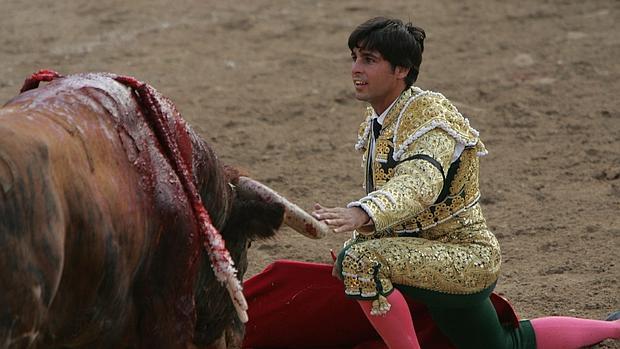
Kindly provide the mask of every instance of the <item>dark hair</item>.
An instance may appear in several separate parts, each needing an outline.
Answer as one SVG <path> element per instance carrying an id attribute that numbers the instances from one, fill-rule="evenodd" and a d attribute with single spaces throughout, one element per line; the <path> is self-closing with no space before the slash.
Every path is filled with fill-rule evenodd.
<path id="1" fill-rule="evenodd" d="M 358 26 L 350 35 L 348 41 L 348 45 L 351 50 L 358 48 L 368 50 L 377 50 L 393 67 L 399 66 L 411 69 L 405 79 L 406 87 L 410 87 L 417 79 L 422 59 L 422 55 L 424 48 L 424 40 L 426 35 L 423 29 L 415 26 L 411 23 L 404 24 L 401 20 L 382 17 L 376 17 L 365 22 Z"/>

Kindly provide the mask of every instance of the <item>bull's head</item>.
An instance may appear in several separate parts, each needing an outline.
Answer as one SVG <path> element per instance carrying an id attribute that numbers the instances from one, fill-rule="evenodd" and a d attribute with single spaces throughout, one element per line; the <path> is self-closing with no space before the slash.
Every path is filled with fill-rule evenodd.
<path id="1" fill-rule="evenodd" d="M 284 215 L 284 208 L 282 204 L 264 201 L 246 197 L 237 191 L 232 191 L 233 198 L 228 217 L 223 227 L 220 231 L 237 269 L 237 275 L 241 281 L 248 267 L 247 256 L 247 251 L 252 241 L 270 238 L 274 236 L 276 231 L 282 224 Z M 214 278 L 208 259 L 205 259 L 198 285 L 196 301 L 197 319 L 194 343 L 200 346 L 207 345 L 219 339 L 226 330 L 236 332 L 239 337 L 243 337 L 243 326 L 224 287 Z"/>
<path id="2" fill-rule="evenodd" d="M 252 241 L 272 238 L 283 222 L 305 236 L 313 238 L 321 238 L 328 230 L 327 226 L 317 221 L 296 205 L 290 202 L 266 186 L 252 179 L 240 176 L 234 169 L 226 167 L 222 170 L 227 181 L 224 186 L 217 181 L 205 183 L 207 189 L 200 191 L 210 212 L 223 237 L 237 269 L 237 276 L 241 281 L 248 265 L 247 251 Z M 230 341 L 240 342 L 244 331 L 243 322 L 238 316 L 226 290 L 214 277 L 208 259 L 205 259 L 198 284 L 196 301 L 197 319 L 194 343 L 200 346 L 211 344 L 218 340 L 223 342 L 225 333 L 230 348 Z M 214 194 L 227 200 L 213 200 Z"/>

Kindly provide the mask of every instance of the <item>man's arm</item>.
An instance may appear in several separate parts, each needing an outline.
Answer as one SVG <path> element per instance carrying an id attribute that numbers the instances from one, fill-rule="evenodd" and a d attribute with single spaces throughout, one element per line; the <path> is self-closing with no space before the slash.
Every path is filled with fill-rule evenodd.
<path id="1" fill-rule="evenodd" d="M 349 204 L 347 208 L 361 208 L 374 223 L 376 230 L 380 231 L 409 220 L 435 202 L 441 191 L 445 174 L 452 161 L 457 143 L 455 139 L 442 129 L 436 128 L 426 133 L 409 145 L 406 151 L 401 158 L 406 159 L 419 154 L 424 155 L 415 157 L 411 160 L 403 161 L 396 166 L 394 176 L 380 189 L 372 192 L 363 198 Z"/>

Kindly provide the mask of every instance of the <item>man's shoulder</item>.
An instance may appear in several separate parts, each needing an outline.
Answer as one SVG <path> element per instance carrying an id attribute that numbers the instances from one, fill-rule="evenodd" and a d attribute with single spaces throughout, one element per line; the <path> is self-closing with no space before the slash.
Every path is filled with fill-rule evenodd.
<path id="1" fill-rule="evenodd" d="M 411 97 L 403 107 L 397 120 L 394 129 L 394 143 L 397 150 L 395 153 L 395 159 L 411 143 L 429 131 L 438 128 L 442 129 L 464 146 L 472 146 L 479 142 L 478 131 L 471 127 L 468 119 L 464 117 L 450 101 L 450 100 L 440 93 L 412 87 Z"/>
<path id="2" fill-rule="evenodd" d="M 411 96 L 400 113 L 405 117 L 410 118 L 418 118 L 422 123 L 426 119 L 440 117 L 444 117 L 452 119 L 456 119 L 463 118 L 454 105 L 443 94 L 428 90 L 423 90 L 416 87 L 411 87 Z"/>
<path id="3" fill-rule="evenodd" d="M 413 86 L 411 96 L 401 110 L 396 122 L 396 129 L 401 133 L 409 133 L 414 132 L 421 128 L 435 127 L 441 124 L 459 129 L 467 130 L 470 128 L 469 122 L 443 94 L 427 90 L 422 90 Z"/>

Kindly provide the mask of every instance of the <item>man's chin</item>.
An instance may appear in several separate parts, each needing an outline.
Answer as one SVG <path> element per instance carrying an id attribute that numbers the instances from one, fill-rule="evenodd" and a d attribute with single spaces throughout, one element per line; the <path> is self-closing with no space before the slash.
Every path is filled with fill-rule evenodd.
<path id="1" fill-rule="evenodd" d="M 356 91 L 355 93 L 354 91 L 354 96 L 357 100 L 364 101 L 368 101 L 368 97 L 367 94 L 361 93 Z"/>

